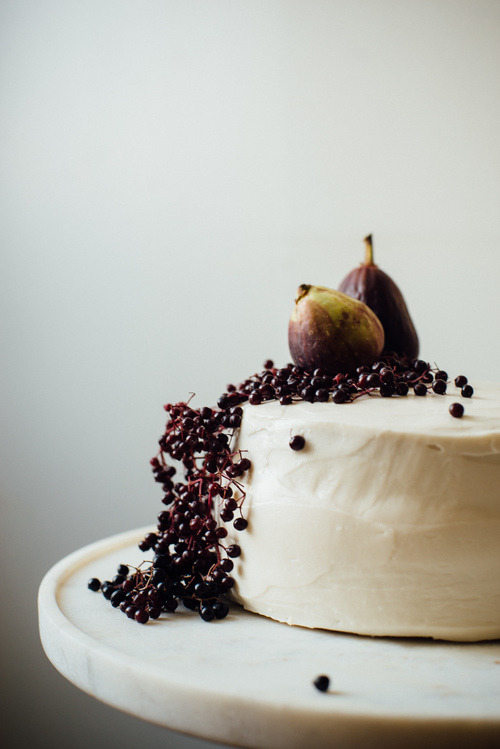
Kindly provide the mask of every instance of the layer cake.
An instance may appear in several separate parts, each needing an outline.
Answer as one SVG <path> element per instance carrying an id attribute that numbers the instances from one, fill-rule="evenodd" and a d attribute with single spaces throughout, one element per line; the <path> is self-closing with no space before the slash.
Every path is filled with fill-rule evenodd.
<path id="1" fill-rule="evenodd" d="M 449 394 L 384 398 L 378 394 L 366 395 L 349 404 L 295 402 L 285 406 L 274 400 L 257 406 L 245 405 L 237 446 L 253 465 L 242 481 L 246 495 L 242 510 L 250 525 L 240 534 L 228 523 L 229 539 L 238 543 L 243 551 L 234 564 L 234 597 L 249 610 L 289 624 L 377 636 L 412 636 L 464 641 L 500 638 L 500 386 L 486 383 L 475 387 L 474 397 L 466 401 L 466 413 L 461 419 L 451 418 L 447 407 L 455 401 L 464 401 L 452 385 Z M 295 434 L 305 437 L 305 448 L 296 452 L 288 445 Z"/>

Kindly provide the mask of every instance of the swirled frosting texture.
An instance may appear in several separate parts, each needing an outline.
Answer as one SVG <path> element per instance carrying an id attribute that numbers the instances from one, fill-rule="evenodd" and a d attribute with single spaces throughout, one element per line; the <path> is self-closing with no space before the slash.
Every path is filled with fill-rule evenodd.
<path id="1" fill-rule="evenodd" d="M 365 396 L 350 404 L 300 402 L 285 407 L 274 401 L 258 406 L 246 406 L 237 445 L 253 462 L 245 480 L 244 513 L 250 524 L 246 532 L 229 534 L 243 549 L 235 567 L 235 596 L 247 609 L 290 624 L 371 635 L 414 636 L 466 641 L 500 638 L 500 385 L 483 384 L 470 400 L 463 400 L 451 385 L 449 395 L 384 399 L 377 395 Z M 452 418 L 447 409 L 455 399 L 465 403 L 464 418 Z M 303 434 L 307 445 L 298 453 L 289 448 L 290 437 Z"/>

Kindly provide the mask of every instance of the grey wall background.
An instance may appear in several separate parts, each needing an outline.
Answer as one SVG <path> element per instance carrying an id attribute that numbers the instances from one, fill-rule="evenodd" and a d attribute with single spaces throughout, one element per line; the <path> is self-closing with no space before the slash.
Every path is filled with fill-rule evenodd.
<path id="1" fill-rule="evenodd" d="M 287 362 L 286 327 L 297 285 L 304 282 L 334 286 L 363 257 L 362 236 L 373 231 L 377 261 L 401 285 L 420 334 L 423 355 L 454 374 L 499 381 L 500 176 L 500 3 L 494 0 L 264 1 L 5 0 L 0 4 L 1 182 L 1 448 L 0 452 L 2 603 L 0 622 L 2 670 L 2 731 L 10 746 L 136 746 L 203 747 L 205 743 L 143 724 L 100 705 L 64 681 L 44 658 L 37 636 L 36 595 L 41 577 L 59 558 L 93 540 L 154 521 L 161 501 L 147 466 L 163 426 L 162 405 L 196 391 L 199 403 L 213 403 L 226 384 L 258 369 L 266 357 Z"/>

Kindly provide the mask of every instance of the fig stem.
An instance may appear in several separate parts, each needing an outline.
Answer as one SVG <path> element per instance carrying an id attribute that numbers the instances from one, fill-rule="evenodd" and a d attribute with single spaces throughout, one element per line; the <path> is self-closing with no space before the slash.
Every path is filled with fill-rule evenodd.
<path id="1" fill-rule="evenodd" d="M 366 244 L 365 253 L 365 265 L 374 265 L 373 256 L 373 239 L 371 234 L 364 238 L 365 246 Z"/>
<path id="2" fill-rule="evenodd" d="M 297 296 L 294 303 L 298 303 L 304 296 L 306 296 L 312 286 L 309 284 L 301 284 L 298 289 L 297 292 Z"/>

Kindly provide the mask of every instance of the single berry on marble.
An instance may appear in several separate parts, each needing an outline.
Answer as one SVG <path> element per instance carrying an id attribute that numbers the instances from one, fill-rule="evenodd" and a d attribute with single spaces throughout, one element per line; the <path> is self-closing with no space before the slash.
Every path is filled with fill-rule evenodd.
<path id="1" fill-rule="evenodd" d="M 330 678 L 326 675 L 320 675 L 315 678 L 313 683 L 317 690 L 322 692 L 326 692 L 330 685 Z"/>

